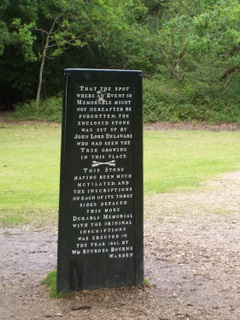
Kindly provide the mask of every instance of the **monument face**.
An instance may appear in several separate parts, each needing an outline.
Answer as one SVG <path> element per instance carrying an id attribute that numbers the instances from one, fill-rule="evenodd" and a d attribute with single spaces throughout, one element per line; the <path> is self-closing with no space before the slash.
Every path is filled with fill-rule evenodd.
<path id="1" fill-rule="evenodd" d="M 63 293 L 72 290 L 78 290 L 139 284 L 143 284 L 143 175 L 142 152 L 142 75 L 140 71 L 79 69 L 65 69 L 65 86 L 62 131 L 61 169 L 60 188 L 58 252 L 57 283 L 58 291 Z"/>

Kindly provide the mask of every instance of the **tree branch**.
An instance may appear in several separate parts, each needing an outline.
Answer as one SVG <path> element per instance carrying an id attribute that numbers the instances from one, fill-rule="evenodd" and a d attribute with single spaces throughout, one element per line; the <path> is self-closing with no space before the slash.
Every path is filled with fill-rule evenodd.
<path id="1" fill-rule="evenodd" d="M 230 74 L 234 72 L 238 72 L 240 71 L 240 67 L 236 66 L 232 66 L 234 67 L 230 67 L 220 78 L 220 80 L 224 80 L 225 78 L 229 77 Z"/>

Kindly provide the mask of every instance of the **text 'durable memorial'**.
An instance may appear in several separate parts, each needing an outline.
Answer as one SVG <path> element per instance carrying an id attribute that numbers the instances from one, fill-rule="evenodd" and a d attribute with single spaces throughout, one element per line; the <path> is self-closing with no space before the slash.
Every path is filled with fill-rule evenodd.
<path id="1" fill-rule="evenodd" d="M 78 290 L 139 284 L 143 284 L 143 174 L 142 151 L 142 75 L 140 71 L 82 69 L 65 69 L 65 78 L 62 130 L 61 165 L 59 219 L 57 287 L 59 292 L 66 292 L 70 290 Z"/>

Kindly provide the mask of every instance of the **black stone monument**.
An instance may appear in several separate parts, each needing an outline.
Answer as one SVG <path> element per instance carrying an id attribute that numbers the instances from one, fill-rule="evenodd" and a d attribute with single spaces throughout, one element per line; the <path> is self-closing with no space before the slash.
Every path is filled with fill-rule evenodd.
<path id="1" fill-rule="evenodd" d="M 142 92 L 142 71 L 83 69 L 66 69 L 63 107 L 61 160 L 59 217 L 57 284 L 58 291 L 63 293 L 73 290 L 78 290 L 143 284 L 143 193 Z"/>

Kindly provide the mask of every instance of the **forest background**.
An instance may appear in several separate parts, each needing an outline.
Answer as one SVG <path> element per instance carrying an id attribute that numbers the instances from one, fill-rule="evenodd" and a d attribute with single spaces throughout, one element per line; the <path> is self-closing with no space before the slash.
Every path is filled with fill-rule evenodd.
<path id="1" fill-rule="evenodd" d="M 40 1 L 24 0 L 0 0 L 0 111 L 15 111 L 14 115 L 19 118 L 61 121 L 63 70 L 69 67 L 86 68 L 129 69 L 142 69 L 144 77 L 144 121 L 151 121 L 205 121 L 213 123 L 230 122 L 240 123 L 240 7 L 239 0 L 111 0 L 44 0 Z"/>

